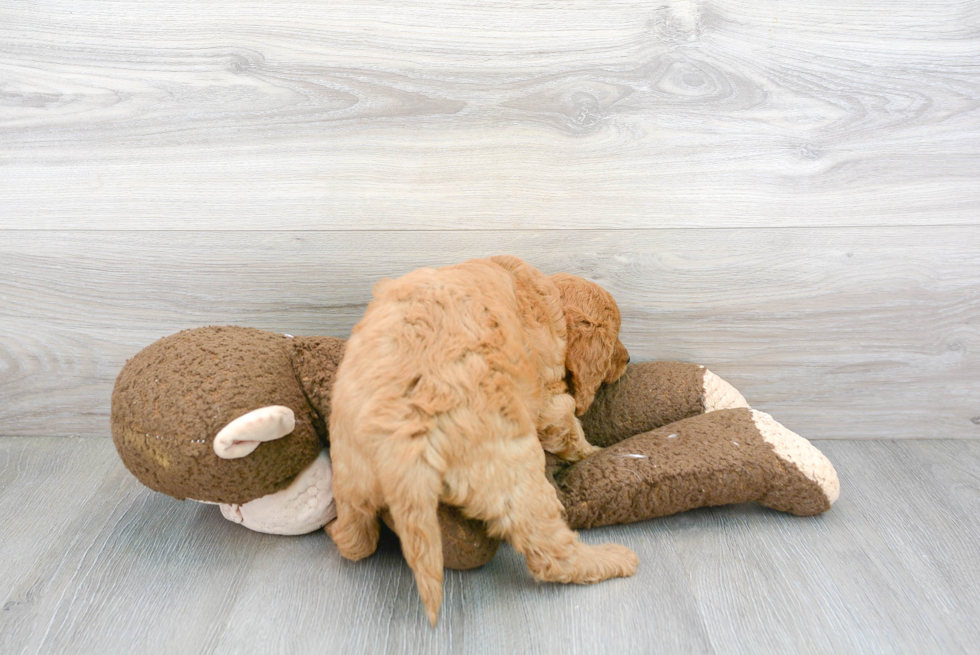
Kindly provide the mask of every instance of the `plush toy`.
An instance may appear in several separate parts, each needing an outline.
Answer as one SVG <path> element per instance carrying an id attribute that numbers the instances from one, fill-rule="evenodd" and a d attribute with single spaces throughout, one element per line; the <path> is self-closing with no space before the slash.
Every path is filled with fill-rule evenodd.
<path id="1" fill-rule="evenodd" d="M 303 534 L 319 529 L 334 518 L 327 430 L 333 376 L 343 354 L 344 341 L 333 337 L 295 337 L 242 327 L 210 327 L 184 331 L 157 341 L 128 361 L 119 375 L 112 396 L 112 436 L 125 466 L 147 487 L 177 498 L 219 504 L 225 517 L 254 530 L 276 534 Z M 632 522 L 704 506 L 751 502 L 802 516 L 827 511 L 838 496 L 839 484 L 833 466 L 814 446 L 761 412 L 752 410 L 733 387 L 701 366 L 676 362 L 633 363 L 617 383 L 601 387 L 590 409 L 581 418 L 587 439 L 604 450 L 571 465 L 549 454 L 547 470 L 573 529 Z M 486 535 L 483 523 L 466 518 L 454 507 L 440 506 L 445 566 L 460 569 L 479 567 L 493 557 L 500 542 Z"/>

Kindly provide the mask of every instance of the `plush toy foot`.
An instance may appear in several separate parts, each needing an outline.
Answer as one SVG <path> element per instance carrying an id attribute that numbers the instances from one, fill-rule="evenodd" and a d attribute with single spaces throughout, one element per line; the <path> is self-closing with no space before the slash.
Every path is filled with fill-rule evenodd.
<path id="1" fill-rule="evenodd" d="M 321 528 L 336 517 L 336 509 L 332 492 L 332 475 L 331 462 L 325 449 L 312 464 L 303 470 L 289 486 L 279 491 L 241 505 L 233 504 L 220 504 L 221 513 L 225 518 L 255 531 L 272 534 L 285 535 L 307 534 Z"/>
<path id="2" fill-rule="evenodd" d="M 704 367 L 696 364 L 666 361 L 631 364 L 617 383 L 601 386 L 590 409 L 580 418 L 587 439 L 593 444 L 603 448 L 635 435 L 687 418 L 718 410 L 749 407 L 743 396 L 731 385 Z"/>
<path id="3" fill-rule="evenodd" d="M 278 439 L 291 433 L 295 427 L 295 414 L 289 407 L 274 405 L 260 408 L 247 413 L 233 420 L 218 432 L 213 441 L 213 447 L 215 454 L 224 459 L 234 459 L 244 457 L 254 451 L 261 443 Z"/>
<path id="4" fill-rule="evenodd" d="M 702 406 L 705 413 L 723 409 L 744 408 L 750 408 L 743 395 L 729 383 L 702 366 L 699 366 L 703 375 L 702 382 Z"/>
<path id="5" fill-rule="evenodd" d="M 797 515 L 810 515 L 827 511 L 839 495 L 839 482 L 832 464 L 810 442 L 777 423 L 769 415 L 745 408 L 720 410 L 695 416 L 620 442 L 579 463 L 566 466 L 551 458 L 548 464 L 572 529 L 633 522 L 672 514 L 697 507 L 752 502 Z"/>
<path id="6" fill-rule="evenodd" d="M 834 467 L 824 455 L 806 439 L 782 426 L 766 413 L 751 410 L 753 421 L 763 439 L 771 446 L 775 454 L 785 465 L 786 476 L 757 502 L 771 508 L 799 515 L 810 515 L 824 512 L 838 499 L 840 491 L 839 480 Z"/>

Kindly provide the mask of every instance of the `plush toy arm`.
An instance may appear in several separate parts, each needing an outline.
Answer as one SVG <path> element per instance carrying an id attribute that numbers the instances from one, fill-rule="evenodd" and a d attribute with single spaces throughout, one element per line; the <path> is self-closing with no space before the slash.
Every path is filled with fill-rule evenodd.
<path id="1" fill-rule="evenodd" d="M 796 515 L 811 515 L 827 511 L 839 495 L 839 482 L 831 462 L 808 441 L 779 424 L 766 414 L 745 408 L 721 410 L 695 416 L 625 440 L 573 465 L 565 465 L 550 459 L 549 473 L 553 475 L 570 527 L 580 529 L 603 525 L 628 523 L 668 515 L 698 507 L 753 502 Z"/>
<path id="2" fill-rule="evenodd" d="M 657 361 L 631 364 L 619 381 L 610 385 L 602 385 L 589 409 L 580 419 L 588 441 L 596 446 L 605 447 L 641 433 L 687 418 L 722 409 L 749 407 L 744 398 L 734 387 L 701 365 L 680 362 Z"/>
<path id="3" fill-rule="evenodd" d="M 278 439 L 290 434 L 295 429 L 295 415 L 292 409 L 279 405 L 272 405 L 253 410 L 231 421 L 218 432 L 213 441 L 213 447 L 215 454 L 224 459 L 234 459 L 243 457 L 253 452 L 261 443 Z"/>

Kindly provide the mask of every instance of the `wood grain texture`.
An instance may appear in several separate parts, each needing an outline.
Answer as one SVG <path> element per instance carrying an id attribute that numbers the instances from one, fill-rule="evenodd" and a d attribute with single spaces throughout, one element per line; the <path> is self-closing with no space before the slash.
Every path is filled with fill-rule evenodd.
<path id="1" fill-rule="evenodd" d="M 43 0 L 0 5 L 0 228 L 109 229 L 470 229 L 832 226 L 978 224 L 980 159 L 980 5 L 974 2 L 863 1 L 803 3 L 702 0 L 513 3 L 478 0 L 424 0 L 417 2 L 180 2 L 124 3 L 101 0 Z"/>
<path id="2" fill-rule="evenodd" d="M 819 528 L 804 522 L 771 520 L 763 509 L 727 508 L 687 513 L 674 517 L 671 532 L 714 644 L 728 652 L 971 652 L 980 635 L 976 621 L 963 619 L 978 609 L 976 548 L 977 520 L 966 520 L 950 493 L 955 487 L 976 495 L 980 490 L 977 464 L 980 442 L 833 441 L 817 444 L 834 463 L 841 478 L 841 498 L 829 513 L 814 518 Z M 972 475 L 956 479 L 934 474 L 929 461 L 957 459 Z M 824 532 L 824 539 L 808 538 L 816 529 Z"/>
<path id="3" fill-rule="evenodd" d="M 240 531 L 221 545 L 214 543 L 208 531 L 200 527 L 201 516 L 179 502 L 144 489 L 119 462 L 109 440 L 58 440 L 1 438 L 0 443 L 0 472 L 5 475 L 14 468 L 23 472 L 17 485 L 3 488 L 0 499 L 4 504 L 3 606 L 0 616 L 0 652 L 21 652 L 31 649 L 41 652 L 116 652 L 134 649 L 144 652 L 201 652 L 226 625 L 229 607 L 254 556 L 257 533 Z M 72 466 L 52 467 L 50 459 L 71 456 Z"/>
<path id="4" fill-rule="evenodd" d="M 865 652 L 972 652 L 980 636 L 974 617 L 980 612 L 980 575 L 975 545 L 980 535 L 980 441 L 835 441 L 816 444 L 834 461 L 842 481 L 842 499 L 825 515 L 801 519 L 750 505 L 705 509 L 637 524 L 582 532 L 588 542 L 618 541 L 635 549 L 642 560 L 636 577 L 586 587 L 535 584 L 516 553 L 505 545 L 489 566 L 470 572 L 447 571 L 443 612 L 437 629 L 430 630 L 396 540 L 386 535 L 377 554 L 359 563 L 344 562 L 322 532 L 301 537 L 260 536 L 224 520 L 215 507 L 171 499 L 143 488 L 122 467 L 108 439 L 0 438 L 0 652 L 514 653 L 676 652 L 705 653 Z"/>
<path id="5" fill-rule="evenodd" d="M 211 324 L 237 324 L 293 334 L 346 335 L 364 311 L 374 281 L 425 265 L 441 265 L 501 252 L 517 254 L 547 272 L 568 271 L 594 279 L 615 294 L 624 315 L 622 338 L 636 360 L 675 359 L 702 363 L 736 385 L 753 404 L 805 436 L 817 438 L 980 437 L 980 268 L 980 228 L 845 229 L 467 232 L 425 233 L 377 232 L 9 232 L 0 246 L 0 420 L 4 434 L 24 435 L 107 435 L 110 387 L 125 360 L 156 339 L 181 329 Z"/>

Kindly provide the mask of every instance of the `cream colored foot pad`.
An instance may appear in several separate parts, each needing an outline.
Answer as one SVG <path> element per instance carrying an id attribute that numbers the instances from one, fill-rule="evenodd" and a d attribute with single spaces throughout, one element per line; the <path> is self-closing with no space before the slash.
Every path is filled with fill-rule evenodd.
<path id="1" fill-rule="evenodd" d="M 703 380 L 703 405 L 705 413 L 723 409 L 744 408 L 750 408 L 742 394 L 730 384 L 709 370 L 705 368 Z"/>

